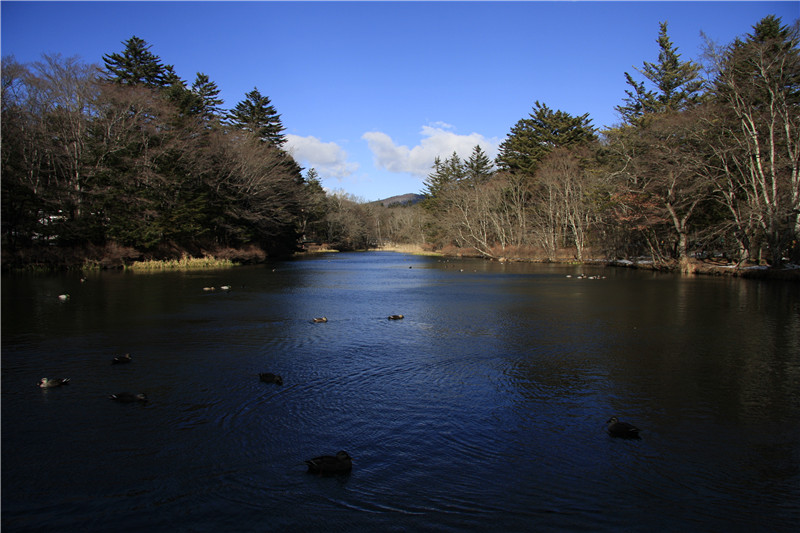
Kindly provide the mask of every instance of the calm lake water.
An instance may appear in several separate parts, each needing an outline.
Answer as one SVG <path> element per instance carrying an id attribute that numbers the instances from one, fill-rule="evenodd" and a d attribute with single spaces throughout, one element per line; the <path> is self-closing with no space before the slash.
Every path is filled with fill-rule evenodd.
<path id="1" fill-rule="evenodd" d="M 790 531 L 800 522 L 800 288 L 797 283 L 679 276 L 615 268 L 506 264 L 375 252 L 330 254 L 261 266 L 188 273 L 93 272 L 83 284 L 79 275 L 6 275 L 2 280 L 2 531 L 348 531 Z M 307 474 L 302 460 L 343 449 L 355 460 L 351 475 L 323 478 Z M 641 440 L 611 439 L 604 428 L 612 414 L 641 428 Z M 148 404 L 117 404 L 107 396 L 122 391 L 147 393 Z M 70 385 L 42 391 L 36 384 L 41 377 L 70 377 Z M 259 382 L 259 371 L 282 374 L 283 386 Z M 111 365 L 113 355 L 131 353 L 131 364 Z M 575 278 L 581 273 L 606 277 L 595 280 Z M 230 285 L 229 293 L 202 289 Z M 325 315 L 328 323 L 310 322 Z"/>

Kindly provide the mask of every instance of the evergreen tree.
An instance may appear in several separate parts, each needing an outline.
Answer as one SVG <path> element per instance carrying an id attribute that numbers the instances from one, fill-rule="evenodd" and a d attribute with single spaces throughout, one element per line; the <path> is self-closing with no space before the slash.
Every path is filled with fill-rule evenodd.
<path id="1" fill-rule="evenodd" d="M 488 180 L 493 173 L 493 166 L 492 162 L 479 145 L 476 144 L 470 157 L 464 164 L 466 178 L 476 185 L 480 184 Z"/>
<path id="2" fill-rule="evenodd" d="M 466 177 L 466 172 L 465 165 L 454 150 L 452 155 L 443 162 L 440 157 L 436 157 L 432 166 L 433 170 L 424 181 L 424 185 L 423 194 L 425 198 L 422 205 L 427 209 L 436 211 L 443 207 L 445 197 L 448 192 L 452 191 L 456 184 L 461 181 Z"/>
<path id="3" fill-rule="evenodd" d="M 218 117 L 222 114 L 221 106 L 223 101 L 219 96 L 220 90 L 215 82 L 210 81 L 208 75 L 198 72 L 191 89 L 194 94 L 200 99 L 200 114 L 203 118 L 210 119 Z"/>
<path id="4" fill-rule="evenodd" d="M 500 146 L 500 152 L 496 160 L 498 166 L 503 170 L 533 174 L 538 164 L 546 154 L 558 147 L 567 147 L 592 142 L 597 139 L 587 113 L 577 117 L 562 111 L 554 111 L 537 101 L 529 118 L 518 121 L 506 139 Z"/>
<path id="5" fill-rule="evenodd" d="M 324 235 L 325 217 L 327 213 L 327 199 L 325 191 L 321 183 L 318 172 L 314 168 L 310 168 L 306 173 L 304 191 L 305 191 L 304 206 L 301 219 L 301 227 L 300 232 L 304 239 L 309 240 L 324 240 Z"/>
<path id="6" fill-rule="evenodd" d="M 107 81 L 124 85 L 141 85 L 157 87 L 162 87 L 166 85 L 166 78 L 169 70 L 161 62 L 160 58 L 150 51 L 151 45 L 133 35 L 128 41 L 124 42 L 125 50 L 121 53 L 106 54 L 102 57 L 105 64 Z"/>
<path id="7" fill-rule="evenodd" d="M 192 91 L 188 89 L 185 81 L 180 78 L 174 70 L 173 65 L 166 65 L 164 69 L 163 84 L 164 82 L 163 93 L 168 100 L 176 106 L 179 116 L 198 116 L 202 114 L 203 103 L 200 97 Z"/>
<path id="8" fill-rule="evenodd" d="M 454 184 L 461 180 L 465 177 L 466 173 L 463 163 L 455 151 L 452 155 L 443 162 L 440 157 L 436 156 L 433 166 L 433 172 L 429 174 L 424 183 L 425 187 L 423 194 L 429 198 L 435 198 L 440 196 Z"/>
<path id="9" fill-rule="evenodd" d="M 659 113 L 671 111 L 681 111 L 699 102 L 703 81 L 699 78 L 700 66 L 692 61 L 682 62 L 677 49 L 671 41 L 667 33 L 667 22 L 661 22 L 658 40 L 659 54 L 657 63 L 644 62 L 641 70 L 637 69 L 653 86 L 654 90 L 647 89 L 644 81 L 638 83 L 629 73 L 625 73 L 626 81 L 632 89 L 626 91 L 627 96 L 624 100 L 625 104 L 615 107 L 625 122 L 631 125 L 649 113 Z"/>
<path id="10" fill-rule="evenodd" d="M 278 147 L 282 146 L 286 141 L 283 133 L 284 129 L 279 115 L 271 103 L 269 97 L 261 95 L 256 87 L 254 90 L 246 94 L 246 99 L 238 103 L 229 115 L 229 121 L 235 127 L 252 133 L 263 142 L 268 142 Z"/>

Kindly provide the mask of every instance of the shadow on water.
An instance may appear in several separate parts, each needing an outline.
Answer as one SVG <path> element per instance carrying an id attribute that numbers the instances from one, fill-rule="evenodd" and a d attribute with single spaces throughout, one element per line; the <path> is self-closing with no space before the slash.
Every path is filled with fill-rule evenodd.
<path id="1" fill-rule="evenodd" d="M 739 530 L 758 516 L 760 528 L 785 531 L 800 518 L 800 310 L 800 295 L 796 286 L 735 279 L 689 278 L 620 269 L 444 260 L 391 253 L 328 254 L 265 266 L 201 272 L 146 274 L 101 272 L 82 283 L 78 276 L 4 275 L 2 301 L 2 526 L 11 532 L 55 528 L 86 531 L 158 529 L 204 531 L 236 530 L 457 531 L 665 529 Z M 322 478 L 305 473 L 304 459 L 346 449 L 355 460 L 351 475 Z M 605 433 L 605 422 L 613 413 L 643 428 L 641 441 L 615 440 Z M 107 395 L 125 390 L 147 393 L 147 404 L 116 404 Z M 43 391 L 35 385 L 41 377 L 71 377 L 69 386 Z M 260 371 L 281 374 L 284 385 L 259 381 Z M 131 363 L 112 366 L 112 356 L 131 352 Z M 203 291 L 203 287 L 231 285 L 230 291 Z M 576 279 L 582 271 L 605 279 Z"/>

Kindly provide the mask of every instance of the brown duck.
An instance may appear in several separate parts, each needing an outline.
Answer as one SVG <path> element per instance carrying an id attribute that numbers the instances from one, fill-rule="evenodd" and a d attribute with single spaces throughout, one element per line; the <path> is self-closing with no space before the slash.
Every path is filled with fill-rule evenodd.
<path id="1" fill-rule="evenodd" d="M 146 394 L 142 393 L 121 392 L 119 393 L 110 395 L 109 398 L 115 401 L 122 403 L 128 403 L 141 402 L 143 403 L 148 401 Z"/>
<path id="2" fill-rule="evenodd" d="M 274 383 L 278 385 L 282 385 L 283 381 L 281 376 L 271 373 L 260 373 L 259 375 L 260 381 L 267 383 Z"/>
<path id="3" fill-rule="evenodd" d="M 640 430 L 631 424 L 624 422 L 620 422 L 616 416 L 612 416 L 607 422 L 607 431 L 610 436 L 614 437 L 636 439 L 640 438 L 639 435 Z"/>
<path id="4" fill-rule="evenodd" d="M 322 476 L 342 474 L 352 471 L 352 460 L 348 453 L 344 451 L 340 451 L 334 456 L 322 456 L 304 461 L 308 468 L 308 472 Z"/>
<path id="5" fill-rule="evenodd" d="M 51 388 L 58 387 L 64 385 L 69 384 L 70 378 L 49 378 L 45 377 L 40 380 L 38 384 L 39 388 Z"/>

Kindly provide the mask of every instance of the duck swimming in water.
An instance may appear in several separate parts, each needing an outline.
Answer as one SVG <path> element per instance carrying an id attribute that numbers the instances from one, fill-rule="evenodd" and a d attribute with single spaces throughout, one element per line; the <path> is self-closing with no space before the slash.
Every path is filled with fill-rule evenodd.
<path id="1" fill-rule="evenodd" d="M 40 380 L 38 384 L 39 388 L 51 388 L 58 387 L 64 385 L 69 384 L 70 378 L 49 378 L 45 377 Z"/>
<path id="2" fill-rule="evenodd" d="M 267 383 L 274 383 L 278 385 L 282 385 L 283 381 L 281 376 L 271 373 L 260 373 L 259 375 L 260 381 Z"/>
<path id="3" fill-rule="evenodd" d="M 344 451 L 340 451 L 334 456 L 322 456 L 304 461 L 308 468 L 308 472 L 322 476 L 329 475 L 343 474 L 352 471 L 352 460 L 348 453 Z"/>
<path id="4" fill-rule="evenodd" d="M 612 416 L 607 422 L 607 431 L 610 436 L 614 437 L 636 439 L 640 438 L 639 434 L 640 430 L 631 424 L 624 422 L 620 422 L 616 416 Z"/>
<path id="5" fill-rule="evenodd" d="M 112 364 L 130 363 L 132 359 L 129 353 L 123 355 L 115 356 L 112 360 Z"/>
<path id="6" fill-rule="evenodd" d="M 325 317 L 319 317 L 317 318 L 313 318 L 312 322 L 315 323 L 324 323 L 328 321 L 329 320 Z"/>
<path id="7" fill-rule="evenodd" d="M 404 315 L 398 314 L 396 315 L 392 315 L 388 316 L 388 319 L 391 320 L 399 320 L 404 318 Z"/>
<path id="8" fill-rule="evenodd" d="M 121 392 L 122 393 L 113 394 L 108 397 L 115 401 L 122 403 L 147 402 L 148 400 L 147 396 L 143 393 L 139 393 Z"/>

